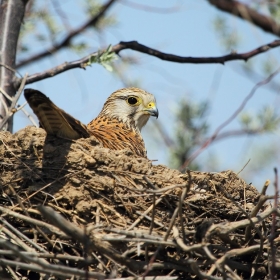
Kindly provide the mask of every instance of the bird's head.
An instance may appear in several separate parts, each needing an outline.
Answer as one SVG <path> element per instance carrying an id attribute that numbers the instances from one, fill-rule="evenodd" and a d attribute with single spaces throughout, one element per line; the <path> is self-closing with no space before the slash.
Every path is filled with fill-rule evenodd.
<path id="1" fill-rule="evenodd" d="M 159 114 L 156 106 L 156 102 L 155 97 L 151 94 L 145 91 L 138 88 L 131 87 L 118 90 L 111 94 L 105 103 L 99 117 L 105 116 L 111 118 L 115 118 L 133 128 L 137 128 L 141 132 L 142 127 L 146 124 L 150 116 L 158 117 Z"/>

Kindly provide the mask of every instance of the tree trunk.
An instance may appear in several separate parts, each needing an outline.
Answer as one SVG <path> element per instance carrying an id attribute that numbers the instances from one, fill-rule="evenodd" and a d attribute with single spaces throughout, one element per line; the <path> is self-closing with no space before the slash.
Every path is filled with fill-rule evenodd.
<path id="1" fill-rule="evenodd" d="M 11 101 L 6 98 L 2 91 L 6 93 L 11 97 L 15 96 L 16 92 L 13 82 L 15 75 L 15 64 L 18 38 L 27 0 L 0 0 L 0 93 L 0 121 L 6 117 Z M 2 130 L 7 130 L 12 132 L 13 126 L 13 117 L 11 117 Z"/>

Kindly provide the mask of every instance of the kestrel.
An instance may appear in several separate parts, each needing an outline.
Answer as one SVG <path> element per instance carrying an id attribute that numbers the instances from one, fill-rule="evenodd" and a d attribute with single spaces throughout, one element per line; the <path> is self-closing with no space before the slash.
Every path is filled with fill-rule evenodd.
<path id="1" fill-rule="evenodd" d="M 158 111 L 155 98 L 152 94 L 138 88 L 131 87 L 118 90 L 111 94 L 105 103 L 99 115 L 86 126 L 76 119 L 58 107 L 47 97 L 39 91 L 32 89 L 25 89 L 24 94 L 28 103 L 38 118 L 41 126 L 46 130 L 47 134 L 63 138 L 72 139 L 87 138 L 93 135 L 100 143 L 104 147 L 114 150 L 129 149 L 137 156 L 146 157 L 146 151 L 144 142 L 140 132 L 147 122 L 150 116 L 158 117 Z"/>

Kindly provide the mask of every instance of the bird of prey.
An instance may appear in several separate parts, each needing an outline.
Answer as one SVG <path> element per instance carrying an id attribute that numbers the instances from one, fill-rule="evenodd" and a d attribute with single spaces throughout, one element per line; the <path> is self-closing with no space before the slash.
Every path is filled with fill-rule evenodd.
<path id="1" fill-rule="evenodd" d="M 158 117 L 158 110 L 156 106 L 156 101 L 153 95 L 141 89 L 132 87 L 118 90 L 111 94 L 105 103 L 99 115 L 86 126 L 76 119 L 55 105 L 51 100 L 38 90 L 30 89 L 25 89 L 24 95 L 28 103 L 38 118 L 41 126 L 46 130 L 47 134 L 63 138 L 70 139 L 88 138 L 92 135 L 99 141 L 102 146 L 113 150 L 130 149 L 136 155 L 142 157 L 147 157 L 144 142 L 140 132 L 147 122 L 150 116 Z"/>

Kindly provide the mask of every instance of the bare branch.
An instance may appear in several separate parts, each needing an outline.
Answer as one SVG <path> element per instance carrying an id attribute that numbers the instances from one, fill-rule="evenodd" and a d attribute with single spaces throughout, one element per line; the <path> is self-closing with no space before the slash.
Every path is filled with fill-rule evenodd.
<path id="1" fill-rule="evenodd" d="M 280 26 L 275 20 L 270 17 L 261 14 L 252 9 L 246 5 L 237 1 L 219 0 L 208 0 L 210 4 L 214 5 L 218 9 L 231 14 L 238 17 L 248 21 L 265 31 L 273 34 L 277 36 L 280 36 Z"/>
<path id="2" fill-rule="evenodd" d="M 120 44 L 115 46 L 112 50 L 118 53 L 122 50 L 126 49 L 130 49 L 144 53 L 158 58 L 163 60 L 180 63 L 191 63 L 198 64 L 215 63 L 219 63 L 223 64 L 227 61 L 238 60 L 242 60 L 246 61 L 254 56 L 267 51 L 272 48 L 280 46 L 280 40 L 275 40 L 275 41 L 259 47 L 251 51 L 244 53 L 231 53 L 227 55 L 218 57 L 184 57 L 171 54 L 164 53 L 154 49 L 150 48 L 138 43 L 137 41 L 124 42 L 120 42 Z"/>
<path id="3" fill-rule="evenodd" d="M 58 230 L 58 229 L 51 225 L 42 221 L 31 218 L 27 216 L 13 211 L 7 208 L 0 206 L 0 213 L 25 221 L 30 224 L 35 225 L 46 228 L 51 232 L 59 236 L 62 235 L 64 234 Z"/>
<path id="4" fill-rule="evenodd" d="M 33 269 L 36 271 L 50 272 L 54 275 L 60 275 L 67 274 L 71 273 L 72 275 L 83 276 L 85 275 L 85 271 L 78 269 L 57 265 L 56 266 L 46 263 L 38 258 L 38 257 L 33 256 L 31 257 L 27 255 L 22 253 L 17 247 L 10 242 L 3 239 L 4 240 L 0 240 L 0 245 L 6 249 L 10 250 L 21 259 L 35 264 L 31 265 L 25 265 L 18 262 L 16 262 L 10 261 L 8 264 L 8 261 L 4 259 L 0 260 L 0 264 L 14 266 L 27 267 L 29 266 L 29 269 Z M 104 274 L 96 272 L 88 272 L 91 277 L 95 277 L 98 279 L 104 279 Z"/>
<path id="5" fill-rule="evenodd" d="M 216 137 L 215 142 L 219 140 L 224 140 L 225 138 L 232 137 L 247 136 L 253 136 L 265 132 L 265 129 L 261 127 L 260 128 L 252 129 L 246 129 L 234 130 L 228 131 L 221 133 Z"/>
<path id="6" fill-rule="evenodd" d="M 154 122 L 153 124 L 156 128 L 160 134 L 161 137 L 163 141 L 168 148 L 172 148 L 174 145 L 174 141 L 172 139 L 165 130 L 163 126 L 160 121 L 156 121 L 158 122 Z"/>
<path id="7" fill-rule="evenodd" d="M 255 217 L 256 217 L 259 211 L 266 201 L 272 197 L 265 195 L 266 190 L 270 182 L 268 179 L 265 183 L 261 193 L 257 204 L 252 210 L 250 214 L 250 218 Z M 251 236 L 251 231 L 252 227 L 250 226 L 248 226 L 245 231 L 245 240 L 248 241 L 250 236 Z"/>
<path id="8" fill-rule="evenodd" d="M 30 121 L 35 127 L 39 127 L 39 126 L 34 119 L 32 115 L 27 112 L 24 108 L 24 107 L 27 103 L 26 101 L 23 105 L 19 105 L 19 107 L 15 109 L 18 111 L 19 111 L 21 110 L 27 117 Z"/>
<path id="9" fill-rule="evenodd" d="M 209 240 L 210 236 L 216 234 L 221 235 L 225 235 L 225 236 L 234 231 L 240 228 L 245 228 L 250 225 L 252 224 L 250 223 L 256 224 L 261 222 L 273 213 L 275 213 L 275 215 L 279 215 L 280 213 L 277 212 L 277 209 L 269 207 L 267 209 L 256 217 L 254 217 L 250 220 L 246 219 L 240 221 L 228 223 L 223 223 L 211 225 L 211 226 L 208 230 L 205 236 L 205 240 Z"/>
<path id="10" fill-rule="evenodd" d="M 46 217 L 49 221 L 60 229 L 68 235 L 84 244 L 88 244 L 91 249 L 95 249 L 108 256 L 117 262 L 118 262 L 129 267 L 133 267 L 134 266 L 139 268 L 143 265 L 140 262 L 138 263 L 124 257 L 117 252 L 108 242 L 102 241 L 93 235 L 90 236 L 86 235 L 84 231 L 76 226 L 75 226 L 68 221 L 50 207 L 46 207 L 41 205 L 37 208 L 45 218 Z"/>
<path id="11" fill-rule="evenodd" d="M 207 243 L 202 243 L 196 244 L 189 246 L 185 244 L 182 238 L 180 238 L 179 233 L 179 231 L 177 227 L 175 226 L 174 225 L 172 229 L 173 231 L 173 235 L 176 242 L 181 249 L 186 252 L 190 252 L 201 249 L 202 248 L 210 244 Z"/>

